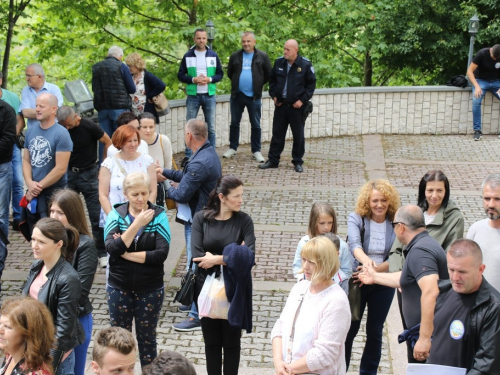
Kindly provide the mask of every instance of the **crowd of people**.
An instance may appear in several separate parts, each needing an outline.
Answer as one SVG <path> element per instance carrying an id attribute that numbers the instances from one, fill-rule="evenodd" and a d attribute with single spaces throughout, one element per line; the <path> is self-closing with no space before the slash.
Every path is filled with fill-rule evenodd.
<path id="1" fill-rule="evenodd" d="M 184 225 L 188 269 L 196 272 L 191 301 L 179 307 L 188 317 L 172 327 L 179 331 L 202 330 L 208 375 L 237 375 L 240 361 L 242 329 L 252 333 L 252 269 L 255 264 L 255 236 L 252 218 L 242 211 L 244 184 L 237 176 L 222 175 L 221 162 L 215 150 L 215 85 L 224 75 L 218 55 L 207 46 L 207 32 L 198 28 L 194 34 L 194 46 L 183 56 L 177 77 L 187 85 L 185 141 L 186 151 L 181 170 L 174 168 L 170 139 L 156 130 L 160 117 L 154 101 L 165 90 L 165 83 L 146 70 L 145 60 L 136 52 L 127 56 L 123 65 L 123 50 L 113 45 L 106 59 L 92 66 L 92 85 L 99 126 L 63 104 L 59 88 L 45 81 L 45 73 L 38 63 L 26 67 L 27 86 L 17 102 L 4 91 L 0 103 L 0 175 L 8 187 L 0 195 L 0 208 L 8 213 L 12 191 L 13 229 L 18 230 L 31 242 L 34 259 L 20 298 L 4 301 L 0 314 L 0 348 L 6 353 L 0 374 L 84 375 L 93 326 L 93 307 L 89 296 L 97 266 L 106 267 L 106 293 L 111 327 L 98 331 L 94 338 L 92 369 L 95 374 L 134 373 L 137 354 L 144 374 L 195 374 L 192 364 L 178 353 L 157 350 L 157 328 L 164 299 L 164 264 L 170 252 L 171 234 L 165 207 L 167 198 L 177 203 L 176 221 Z M 372 180 L 361 186 L 354 210 L 349 216 L 346 241 L 338 236 L 337 216 L 331 203 L 317 202 L 311 208 L 307 234 L 299 240 L 291 268 L 296 282 L 271 333 L 275 374 L 345 374 L 350 364 L 353 343 L 366 312 L 366 339 L 360 364 L 360 374 L 377 374 L 381 357 L 383 329 L 396 289 L 404 332 L 399 339 L 408 346 L 408 362 L 436 364 L 466 368 L 470 374 L 491 373 L 500 365 L 500 277 L 494 269 L 500 260 L 496 247 L 500 240 L 500 173 L 486 177 L 482 189 L 484 208 L 488 218 L 472 225 L 464 240 L 464 217 L 450 197 L 450 183 L 441 170 L 430 170 L 419 182 L 417 205 L 401 206 L 399 191 L 387 180 Z M 284 45 L 284 54 L 272 66 L 266 53 L 256 49 L 255 34 L 246 31 L 241 38 L 242 49 L 232 54 L 227 72 L 232 84 L 231 103 L 230 147 L 222 157 L 235 158 L 239 142 L 239 127 L 244 108 L 248 110 L 252 127 L 251 152 L 260 169 L 278 168 L 289 124 L 293 134 L 292 162 L 297 173 L 303 172 L 304 126 L 316 80 L 311 62 L 298 54 L 298 42 L 289 39 Z M 260 152 L 260 120 L 262 88 L 267 82 L 275 107 L 272 139 L 267 162 Z M 215 278 L 224 285 L 223 299 L 228 305 L 223 319 L 200 307 L 198 298 Z M 2 216 L 0 231 L 0 277 L 4 266 L 8 229 Z M 27 190 L 24 196 L 15 189 L 21 168 Z M 27 118 L 28 124 L 24 144 L 15 144 Z M 91 229 L 87 223 L 80 192 L 86 202 Z M 206 121 L 195 119 L 201 106 Z"/>

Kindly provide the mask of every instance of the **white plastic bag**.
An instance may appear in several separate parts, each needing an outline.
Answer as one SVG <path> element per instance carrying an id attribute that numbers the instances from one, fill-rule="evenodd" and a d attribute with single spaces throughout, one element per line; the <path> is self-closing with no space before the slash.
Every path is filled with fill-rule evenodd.
<path id="1" fill-rule="evenodd" d="M 198 298 L 198 313 L 200 317 L 208 317 L 214 319 L 228 319 L 228 312 L 230 303 L 228 302 L 225 290 L 224 281 L 222 270 L 222 265 L 219 279 L 215 277 L 215 271 L 212 275 L 208 275 Z"/>

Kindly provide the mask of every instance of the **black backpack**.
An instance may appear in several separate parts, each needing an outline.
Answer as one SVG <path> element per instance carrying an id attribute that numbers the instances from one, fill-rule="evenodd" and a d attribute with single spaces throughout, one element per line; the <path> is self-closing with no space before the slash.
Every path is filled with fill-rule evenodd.
<path id="1" fill-rule="evenodd" d="M 454 76 L 447 82 L 447 86 L 453 86 L 460 87 L 464 88 L 468 86 L 468 81 L 464 75 L 457 75 L 459 76 Z"/>

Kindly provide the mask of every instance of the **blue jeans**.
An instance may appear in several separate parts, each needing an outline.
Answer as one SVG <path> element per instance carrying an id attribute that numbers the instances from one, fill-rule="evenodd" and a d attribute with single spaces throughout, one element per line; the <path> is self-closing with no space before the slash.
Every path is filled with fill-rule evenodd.
<path id="1" fill-rule="evenodd" d="M 9 214 L 9 209 L 11 194 L 11 189 L 13 176 L 12 167 L 12 162 L 9 162 L 4 163 L 0 164 L 0 181 L 2 181 L 2 187 L 0 190 L 0 229 L 3 233 L 6 238 L 8 238 Z M 7 255 L 7 247 L 5 242 L 0 239 L 0 279 L 1 277 L 5 266 L 5 262 Z"/>
<path id="2" fill-rule="evenodd" d="M 200 107 L 201 107 L 204 115 L 205 121 L 208 126 L 208 140 L 215 149 L 216 138 L 215 127 L 216 99 L 215 95 L 210 96 L 207 94 L 199 94 L 195 96 L 191 95 L 187 96 L 186 103 L 186 120 L 193 119 L 197 117 Z M 185 152 L 185 157 L 191 157 L 192 153 L 190 149 L 186 147 Z"/>
<path id="3" fill-rule="evenodd" d="M 98 169 L 96 164 L 92 168 L 77 172 L 76 172 L 69 168 L 67 173 L 68 181 L 68 188 L 73 190 L 78 193 L 82 193 L 84 197 L 89 216 L 89 220 L 91 224 L 92 232 L 99 257 L 105 257 L 107 254 L 105 249 L 103 228 L 99 226 L 101 207 L 99 200 L 98 185 Z"/>
<path id="4" fill-rule="evenodd" d="M 187 261 L 186 270 L 190 269 L 189 268 L 189 265 L 191 261 L 192 256 L 191 249 L 191 240 L 192 224 L 190 223 L 185 223 L 185 235 L 186 247 Z M 194 300 L 193 303 L 191 307 L 191 311 L 189 312 L 188 317 L 196 319 L 199 319 L 198 312 Z M 193 269 L 195 268 L 195 264 L 193 262 Z"/>
<path id="5" fill-rule="evenodd" d="M 92 335 L 93 322 L 93 318 L 92 313 L 88 314 L 78 318 L 85 332 L 85 341 L 78 346 L 74 348 L 75 358 L 75 375 L 85 375 L 85 367 L 87 356 L 87 352 Z"/>
<path id="6" fill-rule="evenodd" d="M 13 171 L 12 188 L 12 201 L 13 219 L 19 222 L 20 218 L 20 214 L 21 210 L 19 204 L 20 201 L 24 195 L 24 190 L 23 192 L 24 185 L 24 181 L 22 171 L 22 161 L 21 150 L 14 144 L 13 150 L 12 167 Z"/>
<path id="7" fill-rule="evenodd" d="M 251 149 L 252 153 L 259 152 L 261 149 L 261 129 L 260 125 L 261 115 L 261 99 L 255 100 L 251 97 L 249 97 L 240 92 L 233 97 L 233 95 L 230 100 L 231 119 L 229 139 L 230 143 L 230 148 L 236 151 L 239 145 L 240 127 L 241 118 L 245 107 L 247 108 L 251 125 Z"/>
<path id="8" fill-rule="evenodd" d="M 75 352 L 73 349 L 71 353 L 63 362 L 62 361 L 59 365 L 56 375 L 75 375 L 75 370 L 74 372 L 75 364 Z"/>
<path id="9" fill-rule="evenodd" d="M 474 93 L 475 89 L 473 85 L 472 92 L 472 102 L 473 124 L 473 131 L 481 131 L 482 127 L 481 120 L 481 104 L 484 96 L 488 91 L 492 93 L 494 97 L 500 100 L 500 96 L 496 93 L 500 88 L 500 80 L 495 80 L 491 81 L 480 79 L 476 79 L 476 80 L 482 91 L 482 95 L 478 98 L 475 98 Z"/>
<path id="10" fill-rule="evenodd" d="M 127 109 L 107 109 L 98 111 L 98 119 L 99 125 L 105 132 L 111 138 L 117 127 L 116 120 L 119 115 L 124 112 L 129 110 Z M 103 150 L 104 146 L 103 143 L 99 142 L 99 163 L 102 163 Z"/>
<path id="11" fill-rule="evenodd" d="M 121 327 L 131 331 L 134 319 L 135 323 L 136 336 L 138 344 L 141 367 L 148 365 L 157 357 L 157 326 L 164 298 L 164 287 L 149 292 L 137 293 L 120 290 L 108 285 L 107 288 L 107 295 L 111 326 Z"/>
<path id="12" fill-rule="evenodd" d="M 361 289 L 361 315 L 362 317 L 367 304 L 368 306 L 368 312 L 366 324 L 366 341 L 360 365 L 360 375 L 376 375 L 381 356 L 383 327 L 394 297 L 395 289 L 379 285 L 364 285 Z M 346 364 L 348 369 L 350 361 L 353 342 L 360 328 L 361 320 L 357 321 L 351 321 L 351 326 L 346 339 L 345 346 Z"/>

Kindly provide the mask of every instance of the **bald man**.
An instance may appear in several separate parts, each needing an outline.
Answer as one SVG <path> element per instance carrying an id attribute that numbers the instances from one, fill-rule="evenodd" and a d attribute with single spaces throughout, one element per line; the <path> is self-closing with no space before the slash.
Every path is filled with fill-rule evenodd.
<path id="1" fill-rule="evenodd" d="M 269 94 L 273 99 L 275 107 L 273 122 L 273 132 L 267 162 L 259 165 L 259 169 L 278 168 L 281 154 L 284 148 L 287 130 L 289 124 L 293 135 L 292 161 L 295 171 L 299 173 L 303 172 L 303 156 L 305 152 L 304 125 L 305 120 L 304 111 L 308 106 L 308 102 L 312 98 L 316 84 L 316 76 L 311 62 L 298 54 L 299 48 L 297 41 L 292 39 L 286 42 L 284 46 L 284 55 L 276 60 L 270 75 L 269 86 Z"/>
<path id="2" fill-rule="evenodd" d="M 28 200 L 36 199 L 36 209 L 32 206 L 30 213 L 36 217 L 27 217 L 29 221 L 48 216 L 49 211 L 48 202 L 54 190 L 58 188 L 65 188 L 67 184 L 66 174 L 71 153 L 74 148 L 68 130 L 56 122 L 56 115 L 58 107 L 58 99 L 52 94 L 45 93 L 39 95 L 36 100 L 36 118 L 40 124 L 28 128 L 25 140 L 23 162 L 23 175 L 28 189 L 27 196 Z"/>

